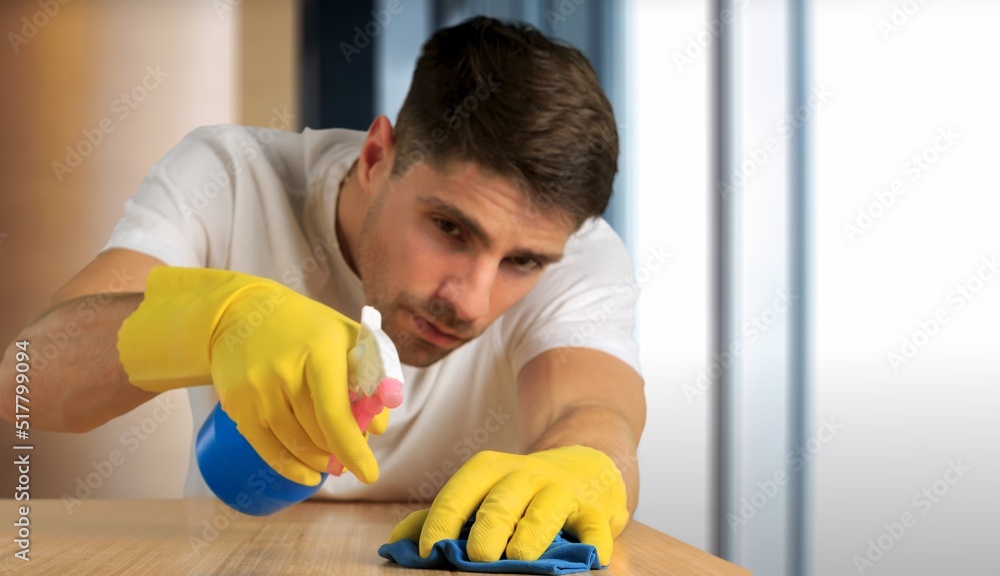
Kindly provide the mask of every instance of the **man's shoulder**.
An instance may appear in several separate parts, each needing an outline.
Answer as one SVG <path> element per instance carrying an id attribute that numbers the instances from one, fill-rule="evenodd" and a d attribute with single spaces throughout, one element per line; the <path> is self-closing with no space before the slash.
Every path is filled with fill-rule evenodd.
<path id="1" fill-rule="evenodd" d="M 298 147 L 300 152 L 306 152 L 311 150 L 345 146 L 359 146 L 364 140 L 365 132 L 338 128 L 320 129 L 305 128 L 296 131 L 287 126 L 257 126 L 221 123 L 201 126 L 192 130 L 185 136 L 184 141 L 216 144 L 228 147 L 235 145 L 244 147 L 248 146 L 261 148 L 268 146 Z"/>
<path id="2" fill-rule="evenodd" d="M 629 264 L 628 250 L 619 234 L 601 216 L 586 220 L 581 226 L 568 240 L 565 250 L 564 259 L 554 267 L 559 268 L 563 265 L 572 265 L 589 267 L 607 261 L 621 262 Z"/>
<path id="3" fill-rule="evenodd" d="M 602 217 L 588 219 L 568 240 L 562 260 L 546 269 L 541 279 L 526 297 L 512 308 L 517 314 L 532 310 L 536 311 L 550 308 L 553 301 L 560 301 L 594 289 L 603 290 L 609 285 L 629 281 L 632 270 L 632 262 L 624 242 L 614 229 Z"/>
<path id="4" fill-rule="evenodd" d="M 160 161 L 160 165 L 171 169 L 195 167 L 197 172 L 225 172 L 231 176 L 245 170 L 254 175 L 248 182 L 276 178 L 284 183 L 285 191 L 303 189 L 315 182 L 323 182 L 326 173 L 332 166 L 353 162 L 364 141 L 365 133 L 353 130 L 337 129 L 316 130 L 309 128 L 296 132 L 277 128 L 227 124 L 204 125 L 190 131 L 178 145 Z"/>
<path id="5" fill-rule="evenodd" d="M 530 359 L 547 350 L 563 347 L 587 347 L 611 353 L 632 365 L 637 365 L 629 334 L 632 330 L 635 301 L 638 295 L 631 259 L 622 239 L 608 223 L 600 217 L 585 222 L 568 241 L 561 261 L 549 267 L 538 282 L 526 296 L 502 315 L 493 331 L 495 345 L 508 360 L 513 372 L 517 373 Z"/>
<path id="6" fill-rule="evenodd" d="M 570 242 L 593 242 L 624 246 L 622 239 L 619 235 L 603 217 L 593 217 L 584 221 L 579 228 L 570 236 Z"/>

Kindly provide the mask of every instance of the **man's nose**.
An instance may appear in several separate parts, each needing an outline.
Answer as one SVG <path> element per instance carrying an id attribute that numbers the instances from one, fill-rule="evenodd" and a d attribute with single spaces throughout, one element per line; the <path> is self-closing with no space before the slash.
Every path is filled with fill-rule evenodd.
<path id="1" fill-rule="evenodd" d="M 442 297 L 452 305 L 455 311 L 457 322 L 473 322 L 488 316 L 490 311 L 490 303 L 497 272 L 497 266 L 490 262 L 477 260 L 466 265 L 463 270 L 457 270 L 442 289 Z"/>

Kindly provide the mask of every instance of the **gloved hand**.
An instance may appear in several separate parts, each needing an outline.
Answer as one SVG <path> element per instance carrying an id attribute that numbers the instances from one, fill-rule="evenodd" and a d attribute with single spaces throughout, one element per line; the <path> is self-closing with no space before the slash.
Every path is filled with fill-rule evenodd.
<path id="1" fill-rule="evenodd" d="M 366 430 L 366 434 L 381 435 L 386 430 L 389 418 L 390 410 L 389 408 L 383 408 L 383 410 L 372 419 Z"/>
<path id="2" fill-rule="evenodd" d="M 595 546 L 601 565 L 607 565 L 611 559 L 613 540 L 626 526 L 629 516 L 626 506 L 626 489 L 620 472 L 612 460 L 600 451 L 585 446 L 567 446 L 524 455 L 516 455 L 489 451 L 479 452 L 466 462 L 443 487 L 429 509 L 411 513 L 391 531 L 389 543 L 408 538 L 419 542 L 420 557 L 428 557 L 434 544 L 441 540 L 457 538 L 464 523 L 476 511 L 476 518 L 468 537 L 467 550 L 470 559 L 479 562 L 497 561 L 506 550 L 506 558 L 532 561 L 538 559 L 563 527 L 578 537 L 581 542 Z"/>
<path id="3" fill-rule="evenodd" d="M 372 483 L 379 477 L 377 463 L 351 412 L 348 393 L 347 354 L 357 338 L 359 324 L 332 309 L 268 279 L 228 271 L 157 266 L 148 277 L 144 301 L 124 322 L 118 334 L 119 358 L 132 384 L 150 392 L 213 383 L 224 411 L 237 424 L 237 428 L 266 462 L 285 478 L 304 485 L 317 486 L 331 453 L 364 483 Z M 389 410 L 375 419 L 384 425 Z"/>

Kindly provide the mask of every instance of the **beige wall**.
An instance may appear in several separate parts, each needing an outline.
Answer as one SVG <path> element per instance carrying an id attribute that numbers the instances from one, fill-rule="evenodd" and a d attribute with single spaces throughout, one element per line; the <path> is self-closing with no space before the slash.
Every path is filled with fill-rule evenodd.
<path id="1" fill-rule="evenodd" d="M 276 113 L 297 118 L 295 70 L 295 2 L 244 1 L 231 12 L 217 10 L 227 2 L 142 0 L 131 1 L 66 2 L 54 15 L 44 15 L 36 1 L 4 2 L 0 8 L 0 29 L 8 41 L 0 49 L 4 89 L 0 91 L 0 112 L 5 137 L 0 142 L 0 172 L 4 179 L 0 195 L 0 341 L 5 347 L 41 305 L 60 285 L 97 254 L 122 212 L 123 202 L 134 192 L 151 165 L 197 125 L 234 122 L 266 125 Z M 60 497 L 90 480 L 93 497 L 179 497 L 187 467 L 192 425 L 184 391 L 180 391 L 143 406 L 85 435 L 33 432 L 32 497 Z M 13 495 L 16 474 L 12 465 L 0 465 L 0 498 Z M 77 167 L 57 175 L 52 162 L 67 163 L 67 145 L 86 153 Z M 97 145 L 88 146 L 83 133 L 103 126 L 106 132 Z M 14 438 L 13 429 L 4 423 L 0 436 L 12 440 L 1 444 L 8 454 Z M 25 25 L 24 17 L 41 25 L 35 31 Z M 25 38 L 12 47 L 9 32 Z M 121 94 L 132 93 L 137 101 L 123 102 Z"/>
<path id="2" fill-rule="evenodd" d="M 237 31 L 239 38 L 239 97 L 240 123 L 258 126 L 268 126 L 275 118 L 276 110 L 292 117 L 290 129 L 297 130 L 299 125 L 298 98 L 298 37 L 299 15 L 297 3 L 290 0 L 243 0 L 241 4 L 241 21 Z"/>

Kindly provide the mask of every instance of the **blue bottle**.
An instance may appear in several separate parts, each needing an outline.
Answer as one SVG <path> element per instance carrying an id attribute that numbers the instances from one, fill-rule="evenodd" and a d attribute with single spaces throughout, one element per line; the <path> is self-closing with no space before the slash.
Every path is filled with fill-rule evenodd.
<path id="1" fill-rule="evenodd" d="M 201 474 L 209 487 L 218 498 L 231 507 L 246 514 L 260 516 L 272 514 L 312 496 L 319 490 L 328 475 L 323 472 L 319 485 L 307 486 L 286 479 L 271 468 L 258 454 L 237 429 L 236 425 L 221 408 L 221 404 L 217 404 L 198 432 L 196 444 L 196 457 Z"/>

